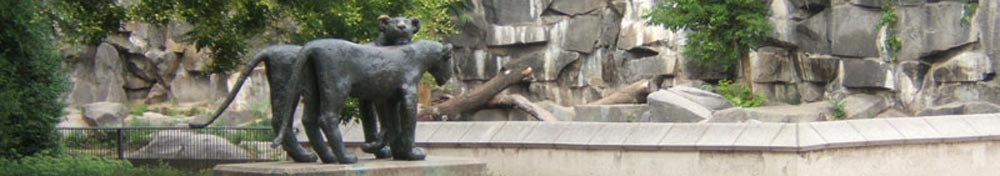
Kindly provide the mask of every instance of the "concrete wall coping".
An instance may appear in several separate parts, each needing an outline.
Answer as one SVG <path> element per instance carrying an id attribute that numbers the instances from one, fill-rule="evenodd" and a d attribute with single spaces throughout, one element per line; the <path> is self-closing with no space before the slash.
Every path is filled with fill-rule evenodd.
<path id="1" fill-rule="evenodd" d="M 700 150 L 723 151 L 763 151 L 796 152 L 851 147 L 860 147 L 890 145 L 1000 140 L 1000 114 L 969 115 L 882 119 L 869 119 L 819 122 L 787 123 L 621 123 L 601 122 L 542 122 L 520 121 L 476 122 L 418 122 L 416 138 L 418 146 L 449 147 L 501 147 L 556 148 L 606 150 Z M 348 146 L 358 146 L 364 142 L 362 129 L 357 122 L 341 126 Z M 303 134 L 298 134 L 299 141 L 309 141 Z"/>

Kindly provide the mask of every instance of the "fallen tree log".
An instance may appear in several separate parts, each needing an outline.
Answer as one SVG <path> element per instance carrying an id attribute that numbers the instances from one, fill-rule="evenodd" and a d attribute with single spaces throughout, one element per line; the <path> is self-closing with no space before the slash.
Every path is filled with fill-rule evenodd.
<path id="1" fill-rule="evenodd" d="M 510 70 L 505 71 L 495 76 L 485 83 L 475 88 L 465 95 L 453 98 L 439 104 L 433 105 L 427 108 L 423 108 L 418 114 L 418 120 L 430 121 L 451 120 L 461 120 L 457 118 L 463 113 L 475 111 L 483 108 L 495 98 L 495 96 L 508 87 L 532 79 L 532 69 L 528 67 L 519 72 L 515 72 Z"/>
<path id="2" fill-rule="evenodd" d="M 550 112 L 532 102 L 526 98 L 520 95 L 503 95 L 494 97 L 486 106 L 486 108 L 509 109 L 515 109 L 520 110 L 527 113 L 532 116 L 539 121 L 558 121 L 558 119 Z"/>
<path id="3" fill-rule="evenodd" d="M 602 105 L 623 104 L 627 104 L 646 103 L 646 97 L 651 93 L 660 89 L 660 86 L 667 77 L 665 76 L 658 76 L 651 79 L 638 81 L 611 94 L 598 100 L 589 103 L 586 105 Z"/>

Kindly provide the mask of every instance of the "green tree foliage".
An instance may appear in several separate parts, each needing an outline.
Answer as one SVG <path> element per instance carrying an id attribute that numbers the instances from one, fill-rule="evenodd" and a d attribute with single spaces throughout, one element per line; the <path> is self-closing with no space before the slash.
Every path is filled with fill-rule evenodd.
<path id="1" fill-rule="evenodd" d="M 0 158 L 14 158 L 25 155 L 30 155 L 48 149 L 57 147 L 59 139 L 55 134 L 55 126 L 59 121 L 64 105 L 60 100 L 60 96 L 64 92 L 66 81 L 63 75 L 63 69 L 60 56 L 55 52 L 51 23 L 43 15 L 41 2 L 37 1 L 13 0 L 1 0 L 0 5 L 0 101 L 0 150 Z"/>
<path id="2" fill-rule="evenodd" d="M 683 50 L 683 54 L 700 64 L 708 66 L 720 66 L 728 69 L 735 65 L 742 54 L 755 47 L 759 42 L 763 41 L 771 29 L 766 18 L 769 12 L 767 5 L 764 0 L 669 0 L 659 5 L 647 14 L 652 24 L 661 24 L 672 30 L 686 29 L 691 31 L 687 37 L 687 44 Z"/>
<path id="3" fill-rule="evenodd" d="M 88 44 L 97 44 L 103 40 L 106 36 L 115 32 L 120 26 L 122 21 L 125 17 L 125 9 L 117 4 L 112 0 L 52 0 L 42 2 L 49 2 L 50 8 L 43 8 L 44 12 L 49 13 L 55 22 L 60 28 L 62 33 L 66 34 L 65 38 L 69 43 Z"/>
<path id="4" fill-rule="evenodd" d="M 319 38 L 339 38 L 359 42 L 372 41 L 377 35 L 376 18 L 381 15 L 404 16 L 416 17 L 424 20 L 423 27 L 417 38 L 426 39 L 438 39 L 455 31 L 451 21 L 451 9 L 459 5 L 460 0 L 407 0 L 403 1 L 387 0 L 143 0 L 128 10 L 128 19 L 161 24 L 173 19 L 187 22 L 194 25 L 194 29 L 186 35 L 189 42 L 193 42 L 200 48 L 206 48 L 212 51 L 213 62 L 209 67 L 209 71 L 215 73 L 232 71 L 240 65 L 242 56 L 248 49 L 248 41 L 262 34 L 269 29 L 280 31 L 277 38 L 285 40 L 274 42 L 300 44 Z M 292 24 L 283 23 L 290 20 Z"/>

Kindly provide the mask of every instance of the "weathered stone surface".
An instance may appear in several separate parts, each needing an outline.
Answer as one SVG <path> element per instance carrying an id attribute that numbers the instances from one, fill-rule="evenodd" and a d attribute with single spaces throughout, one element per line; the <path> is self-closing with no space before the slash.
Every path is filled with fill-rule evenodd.
<path id="1" fill-rule="evenodd" d="M 234 101 L 227 110 L 234 111 L 251 111 L 255 109 L 262 110 L 269 109 L 270 101 L 270 88 L 268 83 L 266 70 L 263 66 L 259 66 L 252 71 L 247 79 L 242 86 Z M 234 87 L 239 76 L 238 74 L 233 74 L 228 77 L 226 83 L 227 87 Z M 227 96 L 229 94 L 222 94 Z"/>
<path id="2" fill-rule="evenodd" d="M 926 88 L 919 92 L 915 101 L 907 107 L 912 112 L 918 112 L 927 108 L 958 102 L 967 102 L 982 101 L 1000 105 L 1000 90 L 993 84 L 982 82 L 977 82 L 975 83 L 951 83 L 934 86 L 925 86 Z"/>
<path id="3" fill-rule="evenodd" d="M 535 104 L 547 110 L 551 113 L 560 121 L 574 121 L 576 116 L 575 108 L 562 106 L 554 102 L 546 100 L 547 101 L 536 102 Z"/>
<path id="4" fill-rule="evenodd" d="M 647 98 L 648 103 L 650 108 L 651 120 L 658 122 L 698 122 L 710 118 L 712 114 L 711 110 L 695 102 L 681 96 L 670 91 L 661 90 L 650 94 Z"/>
<path id="5" fill-rule="evenodd" d="M 622 70 L 621 77 L 624 82 L 634 82 L 643 79 L 648 79 L 656 76 L 667 75 L 675 75 L 677 67 L 677 53 L 670 51 L 661 52 L 657 55 L 638 59 L 626 60 Z"/>
<path id="6" fill-rule="evenodd" d="M 875 116 L 875 118 L 897 118 L 910 117 L 912 116 L 904 112 L 891 108 Z"/>
<path id="7" fill-rule="evenodd" d="M 124 87 L 126 81 L 124 76 L 125 68 L 124 60 L 120 56 L 115 47 L 107 43 L 103 43 L 97 49 L 93 59 L 81 61 L 74 73 L 74 77 L 71 79 L 73 83 L 69 98 L 69 103 L 79 106 L 95 102 L 100 102 L 105 101 L 123 103 L 127 101 L 127 96 Z"/>
<path id="8" fill-rule="evenodd" d="M 823 85 L 819 83 L 812 83 L 806 82 L 804 83 L 799 83 L 797 89 L 802 102 L 813 102 L 822 101 L 824 98 L 825 89 Z"/>
<path id="9" fill-rule="evenodd" d="M 453 56 L 457 69 L 456 77 L 460 80 L 466 81 L 471 80 L 486 80 L 494 76 L 499 71 L 501 66 L 497 62 L 497 58 L 491 57 L 487 51 L 480 49 L 461 48 L 454 50 Z"/>
<path id="10" fill-rule="evenodd" d="M 601 36 L 598 42 L 597 46 L 603 48 L 609 48 L 617 46 L 617 41 L 620 34 L 622 28 L 621 26 L 623 19 L 623 14 L 611 8 L 605 8 L 601 13 Z"/>
<path id="11" fill-rule="evenodd" d="M 593 52 L 594 48 L 601 36 L 602 23 L 601 22 L 601 17 L 593 15 L 585 15 L 581 16 L 576 16 L 569 21 L 568 27 L 566 33 L 570 37 L 564 37 L 562 42 L 561 47 L 568 50 L 581 52 L 584 53 L 589 53 Z"/>
<path id="12" fill-rule="evenodd" d="M 886 1 L 892 2 L 891 3 L 895 6 L 910 6 L 919 5 L 923 4 L 928 3 L 928 0 L 849 0 L 850 4 L 854 5 L 859 6 L 874 8 L 880 8 L 882 4 Z M 935 4 L 937 3 L 933 3 L 931 4 Z"/>
<path id="13" fill-rule="evenodd" d="M 676 86 L 667 90 L 669 91 L 701 105 L 711 110 L 715 111 L 730 108 L 734 106 L 721 95 L 708 91 L 688 86 Z"/>
<path id="14" fill-rule="evenodd" d="M 923 86 L 925 76 L 929 69 L 929 65 L 916 61 L 902 61 L 897 64 L 895 73 L 898 97 L 901 102 L 905 105 L 912 103 L 916 98 L 916 96 Z"/>
<path id="15" fill-rule="evenodd" d="M 798 59 L 799 67 L 801 71 L 800 74 L 802 80 L 807 82 L 826 83 L 832 80 L 836 77 L 838 62 L 840 60 L 832 56 L 826 55 L 810 54 L 800 53 Z"/>
<path id="16" fill-rule="evenodd" d="M 942 63 L 934 65 L 931 69 L 931 74 L 935 82 L 940 83 L 971 82 L 983 81 L 994 73 L 990 58 L 985 54 L 976 52 L 964 52 L 953 57 Z"/>
<path id="17" fill-rule="evenodd" d="M 830 38 L 832 49 L 831 54 L 838 56 L 869 57 L 879 57 L 879 52 L 876 46 L 878 30 L 873 27 L 880 21 L 881 12 L 875 9 L 870 9 L 849 5 L 840 5 L 832 8 L 832 18 L 830 25 Z"/>
<path id="18" fill-rule="evenodd" d="M 190 47 L 186 48 L 181 59 L 181 63 L 186 71 L 191 72 L 203 73 L 206 71 L 207 67 L 210 63 L 210 57 L 205 49 L 197 49 L 192 46 L 188 46 Z"/>
<path id="19" fill-rule="evenodd" d="M 687 79 L 694 80 L 715 80 L 728 79 L 728 74 L 734 70 L 732 69 L 725 69 L 722 67 L 700 64 L 693 60 L 689 58 L 685 57 L 680 57 L 681 65 L 680 67 L 683 74 L 680 75 L 686 75 Z"/>
<path id="20" fill-rule="evenodd" d="M 83 106 L 83 110 L 82 112 L 84 120 L 91 126 L 96 127 L 120 127 L 128 114 L 128 108 L 124 105 L 120 103 L 110 102 L 98 102 L 89 104 Z"/>
<path id="21" fill-rule="evenodd" d="M 801 95 L 798 89 L 798 84 L 794 83 L 763 83 L 759 84 L 755 83 L 753 86 L 753 93 L 764 96 L 769 101 L 766 103 L 778 103 L 793 104 L 797 104 L 801 103 Z"/>
<path id="22" fill-rule="evenodd" d="M 603 0 L 553 0 L 550 8 L 561 13 L 572 15 L 578 15 L 588 13 L 599 8 L 605 7 L 607 3 Z"/>
<path id="23" fill-rule="evenodd" d="M 563 69 L 565 67 L 571 63 L 578 60 L 581 56 L 577 53 L 573 52 L 562 51 L 552 47 L 549 47 L 539 51 L 522 56 L 516 56 L 517 60 L 512 60 L 504 65 L 504 69 L 517 70 L 523 70 L 520 68 L 528 67 L 532 68 L 536 81 L 549 81 L 556 80 Z"/>
<path id="24" fill-rule="evenodd" d="M 482 3 L 486 16 L 487 20 L 492 23 L 501 25 L 516 24 L 532 22 L 538 19 L 538 18 L 551 2 L 551 0 L 483 0 Z"/>
<path id="25" fill-rule="evenodd" d="M 645 105 L 583 105 L 574 107 L 576 116 L 573 121 L 602 122 L 638 122 L 642 114 L 643 113 L 649 110 L 649 106 Z"/>
<path id="26" fill-rule="evenodd" d="M 991 103 L 979 101 L 973 102 L 956 102 L 944 105 L 934 107 L 926 109 L 917 113 L 916 112 L 916 116 L 930 116 L 953 115 L 980 114 L 992 113 L 996 113 L 1000 112 L 1000 106 Z"/>
<path id="27" fill-rule="evenodd" d="M 219 89 L 213 82 L 212 76 L 208 75 L 201 75 L 184 72 L 180 72 L 170 85 L 170 94 L 175 101 L 182 102 L 198 102 L 208 100 L 212 100 L 212 98 L 221 95 L 225 95 L 225 88 L 221 94 L 220 94 Z"/>
<path id="28" fill-rule="evenodd" d="M 487 21 L 484 14 L 478 13 L 464 13 L 467 15 L 473 20 L 468 23 L 458 23 L 454 25 L 459 32 L 457 34 L 449 35 L 445 37 L 444 41 L 452 44 L 457 47 L 479 47 L 485 44 L 489 34 L 491 25 Z"/>
<path id="29" fill-rule="evenodd" d="M 945 51 L 977 41 L 979 36 L 977 30 L 972 30 L 970 25 L 960 23 L 965 9 L 965 3 L 959 2 L 954 2 L 944 1 L 913 7 L 903 7 L 897 8 L 897 12 L 900 22 L 897 27 L 898 37 L 903 44 L 898 56 L 899 60 L 914 60 L 926 57 L 932 54 Z M 937 58 L 927 58 L 932 60 Z"/>
<path id="30" fill-rule="evenodd" d="M 844 110 L 848 119 L 863 119 L 872 118 L 889 108 L 888 104 L 884 98 L 872 95 L 866 94 L 856 94 L 847 97 L 843 100 Z"/>
<path id="31" fill-rule="evenodd" d="M 831 53 L 830 31 L 831 33 L 832 31 L 829 27 L 831 26 L 830 21 L 833 9 L 826 9 L 817 14 L 816 14 L 809 18 L 799 22 L 796 28 L 797 34 L 795 38 L 800 51 L 814 53 Z M 818 6 L 810 6 L 814 8 Z"/>
<path id="32" fill-rule="evenodd" d="M 895 90 L 895 82 L 893 73 L 890 65 L 886 63 L 869 59 L 847 59 L 841 61 L 840 73 L 841 82 L 845 88 L 880 88 L 884 89 Z"/>
<path id="33" fill-rule="evenodd" d="M 169 101 L 170 96 L 169 95 L 170 91 L 161 84 L 155 84 L 150 90 L 146 98 L 146 103 L 151 104 L 156 103 L 160 103 Z"/>
<path id="34" fill-rule="evenodd" d="M 125 158 L 136 159 L 236 159 L 250 159 L 250 156 L 241 148 L 233 144 L 224 138 L 218 136 L 205 134 L 199 134 L 182 131 L 166 131 L 152 134 L 152 139 L 149 144 L 141 148 L 137 151 L 128 153 Z"/>
<path id="35" fill-rule="evenodd" d="M 147 52 L 146 57 L 150 59 L 152 63 L 155 67 L 155 73 L 166 82 L 171 82 L 175 76 L 181 64 L 180 59 L 177 54 L 169 52 Z"/>
<path id="36" fill-rule="evenodd" d="M 715 112 L 709 122 L 747 122 L 753 120 L 764 122 L 804 122 L 821 121 L 826 116 L 832 113 L 832 106 L 827 102 L 817 102 L 797 106 L 791 105 L 773 106 L 769 106 L 749 108 L 731 108 Z"/>
<path id="37" fill-rule="evenodd" d="M 522 44 L 527 44 L 545 42 L 549 41 L 549 36 L 548 29 L 544 26 L 533 25 L 513 26 L 503 26 L 493 25 L 489 33 L 487 40 L 487 44 L 491 46 L 500 46 Z"/>
<path id="38" fill-rule="evenodd" d="M 789 1 L 790 0 L 774 0 L 770 2 L 770 8 L 771 14 L 767 17 L 772 29 L 768 36 L 771 40 L 783 45 L 791 46 L 797 43 L 795 27 L 796 28 L 794 19 L 792 18 L 792 14 L 795 9 Z"/>
<path id="39" fill-rule="evenodd" d="M 992 58 L 1000 58 L 1000 2 L 992 1 L 980 1 L 976 16 L 972 21 L 974 28 L 980 32 L 980 43 L 988 55 Z M 1000 62 L 994 62 L 994 68 L 1000 68 Z"/>
<path id="40" fill-rule="evenodd" d="M 620 36 L 619 34 L 617 45 L 618 49 L 627 50 L 639 46 L 641 46 L 659 41 L 671 41 L 677 37 L 676 34 L 659 26 L 650 26 L 644 21 L 638 21 L 636 22 L 622 22 L 621 31 Z"/>
<path id="41" fill-rule="evenodd" d="M 755 52 L 750 54 L 751 77 L 754 82 L 761 83 L 783 82 L 788 83 L 794 83 L 799 81 L 798 74 L 795 68 L 795 64 L 793 60 L 789 55 L 788 51 L 784 49 L 775 47 L 762 47 Z"/>

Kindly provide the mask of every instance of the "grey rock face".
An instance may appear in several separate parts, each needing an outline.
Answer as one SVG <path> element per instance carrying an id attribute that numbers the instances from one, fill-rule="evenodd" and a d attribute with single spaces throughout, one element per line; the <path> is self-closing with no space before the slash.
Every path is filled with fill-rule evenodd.
<path id="1" fill-rule="evenodd" d="M 808 82 L 825 83 L 833 80 L 836 76 L 839 61 L 840 60 L 834 57 L 826 55 L 804 54 L 800 54 L 798 58 L 799 66 L 801 70 L 800 75 L 802 80 Z"/>
<path id="2" fill-rule="evenodd" d="M 672 52 L 666 53 L 661 52 L 659 55 L 625 61 L 623 68 L 621 77 L 626 82 L 634 82 L 642 79 L 646 79 L 662 75 L 674 75 L 676 72 L 677 58 L 677 54 Z"/>
<path id="3" fill-rule="evenodd" d="M 904 44 L 899 52 L 898 59 L 903 60 L 914 60 L 929 56 L 931 54 L 945 51 L 977 41 L 979 35 L 977 30 L 971 30 L 970 25 L 961 23 L 962 13 L 965 7 L 965 3 L 957 2 L 949 2 L 945 1 L 912 7 L 902 7 L 897 9 L 897 13 L 900 22 L 897 26 L 898 39 Z"/>
<path id="4" fill-rule="evenodd" d="M 550 8 L 561 13 L 572 15 L 578 15 L 587 13 L 606 6 L 607 2 L 603 0 L 554 0 L 552 3 Z"/>
<path id="5" fill-rule="evenodd" d="M 545 26 L 531 25 L 524 25 L 522 26 L 492 26 L 491 31 L 488 33 L 487 44 L 491 46 L 502 46 L 520 44 L 528 44 L 546 42 L 549 40 L 549 34 L 548 30 Z"/>
<path id="6" fill-rule="evenodd" d="M 650 120 L 656 122 L 699 122 L 707 119 L 711 117 L 712 113 L 710 109 L 670 91 L 661 90 L 650 94 L 647 98 L 650 109 Z"/>
<path id="7" fill-rule="evenodd" d="M 872 95 L 864 94 L 855 94 L 843 99 L 844 103 L 844 110 L 848 119 L 859 119 L 872 118 L 889 108 L 887 103 L 884 98 Z"/>
<path id="8" fill-rule="evenodd" d="M 667 90 L 687 99 L 697 103 L 709 109 L 714 111 L 721 110 L 734 107 L 733 105 L 721 95 L 711 92 L 696 88 L 687 86 L 676 86 Z"/>
<path id="9" fill-rule="evenodd" d="M 800 51 L 814 53 L 831 53 L 830 31 L 832 32 L 830 28 L 831 25 L 829 20 L 834 18 L 830 15 L 834 14 L 831 9 L 827 9 L 816 14 L 809 18 L 799 22 L 796 28 L 797 34 L 795 38 Z"/>
<path id="10" fill-rule="evenodd" d="M 583 105 L 574 107 L 576 116 L 573 121 L 602 122 L 639 122 L 642 114 L 649 110 L 649 105 Z"/>
<path id="11" fill-rule="evenodd" d="M 486 19 L 492 23 L 501 25 L 518 24 L 526 23 L 535 21 L 549 5 L 551 0 L 483 0 L 482 2 L 486 16 Z"/>
<path id="12" fill-rule="evenodd" d="M 718 122 L 722 123 L 731 122 L 746 122 L 750 121 L 771 122 L 803 122 L 822 121 L 824 117 L 832 113 L 832 106 L 826 102 L 818 102 L 797 106 L 790 105 L 758 107 L 750 108 L 732 108 L 715 112 L 712 118 L 709 122 Z"/>
<path id="13" fill-rule="evenodd" d="M 750 55 L 751 76 L 753 81 L 759 83 L 769 83 L 776 82 L 795 83 L 799 80 L 797 71 L 793 60 L 789 55 L 788 51 L 784 49 L 775 47 L 762 47 L 755 53 Z"/>
<path id="14" fill-rule="evenodd" d="M 561 47 L 567 50 L 576 51 L 584 53 L 589 53 L 593 52 L 594 48 L 601 36 L 601 19 L 599 16 L 591 15 L 586 15 L 582 16 L 577 16 L 570 20 L 568 26 L 567 37 L 564 36 Z"/>
<path id="15" fill-rule="evenodd" d="M 456 65 L 456 74 L 458 79 L 463 81 L 474 80 L 486 80 L 492 77 L 499 72 L 501 65 L 498 64 L 497 58 L 491 57 L 486 50 L 465 48 L 458 48 L 453 51 L 453 58 L 457 58 L 454 61 Z"/>
<path id="16" fill-rule="evenodd" d="M 879 52 L 876 46 L 878 30 L 874 28 L 879 21 L 881 16 L 880 11 L 873 9 L 868 9 L 851 5 L 840 5 L 832 8 L 832 19 L 830 23 L 831 32 L 830 37 L 832 49 L 831 54 L 838 56 L 867 57 L 879 57 Z"/>
<path id="17" fill-rule="evenodd" d="M 182 102 L 198 102 L 208 100 L 214 100 L 208 97 L 214 97 L 225 94 L 224 88 L 220 94 L 217 80 L 212 79 L 212 76 L 208 75 L 203 75 L 181 72 L 177 76 L 170 84 L 170 94 L 175 101 Z M 223 81 L 221 85 L 226 85 Z"/>
<path id="18" fill-rule="evenodd" d="M 964 52 L 953 57 L 946 61 L 946 62 L 935 65 L 931 68 L 931 74 L 935 82 L 940 83 L 970 82 L 983 81 L 990 75 L 994 74 L 994 69 L 990 59 L 988 56 L 982 53 L 974 52 Z"/>
<path id="19" fill-rule="evenodd" d="M 123 103 L 127 101 L 127 96 L 123 87 L 125 86 L 125 64 L 115 47 L 107 43 L 103 43 L 97 49 L 93 60 L 83 60 L 76 70 L 72 79 L 74 84 L 69 95 L 69 102 L 75 105 L 84 105 L 89 103 L 106 101 Z"/>
<path id="20" fill-rule="evenodd" d="M 840 70 L 842 75 L 841 80 L 844 87 L 851 88 L 880 88 L 892 90 L 895 90 L 895 86 L 894 75 L 891 68 L 891 65 L 883 62 L 867 59 L 847 59 L 842 61 Z"/>
<path id="21" fill-rule="evenodd" d="M 250 157 L 242 148 L 219 136 L 204 134 L 197 134 L 189 132 L 169 131 L 165 131 L 153 134 L 151 142 L 137 151 L 126 154 L 126 157 L 136 159 L 173 159 L 177 158 L 190 159 L 250 159 Z"/>
<path id="22" fill-rule="evenodd" d="M 110 102 L 100 102 L 88 104 L 83 106 L 83 116 L 85 121 L 92 126 L 97 127 L 120 127 L 128 114 L 128 110 L 126 106 L 120 103 Z"/>
<path id="23" fill-rule="evenodd" d="M 978 114 L 992 113 L 996 113 L 1000 112 L 1000 106 L 986 102 L 976 101 L 974 102 L 957 102 L 939 106 L 934 107 L 926 109 L 917 113 L 916 116 L 930 116 L 953 115 Z"/>

